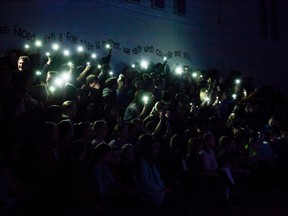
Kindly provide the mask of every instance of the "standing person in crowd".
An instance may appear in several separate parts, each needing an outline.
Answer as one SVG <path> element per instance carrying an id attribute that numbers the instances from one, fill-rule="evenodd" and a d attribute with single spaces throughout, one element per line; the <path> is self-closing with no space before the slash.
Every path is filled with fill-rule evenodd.
<path id="1" fill-rule="evenodd" d="M 86 84 L 81 87 L 82 88 L 78 89 L 79 93 L 78 99 L 79 109 L 78 116 L 79 114 L 80 118 L 88 121 L 94 121 L 95 119 L 99 119 L 102 111 L 103 111 L 104 107 L 103 103 L 102 102 L 102 89 L 99 83 L 98 78 L 93 74 L 91 74 L 86 77 Z"/>
<path id="2" fill-rule="evenodd" d="M 118 96 L 117 87 L 118 87 L 117 78 L 115 77 L 109 77 L 105 82 L 105 88 L 103 89 L 102 96 L 103 101 L 105 104 L 109 103 L 113 104 L 117 104 L 118 100 Z"/>

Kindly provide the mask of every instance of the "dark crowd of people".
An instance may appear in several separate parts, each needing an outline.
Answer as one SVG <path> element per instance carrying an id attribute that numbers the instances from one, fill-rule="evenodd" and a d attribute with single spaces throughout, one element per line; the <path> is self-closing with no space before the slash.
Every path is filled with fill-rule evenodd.
<path id="1" fill-rule="evenodd" d="M 233 198 L 240 191 L 274 191 L 287 190 L 288 146 L 288 122 L 286 98 L 271 86 L 254 86 L 253 77 L 244 77 L 240 71 L 232 71 L 225 79 L 218 70 L 196 71 L 186 65 L 171 67 L 168 60 L 156 63 L 135 62 L 124 67 L 122 71 L 112 71 L 113 56 L 111 47 L 105 56 L 96 61 L 84 52 L 68 56 L 62 55 L 60 51 L 45 55 L 16 49 L 10 50 L 0 57 L 0 140 L 0 211 L 10 215 L 28 214 L 45 215 L 158 215 L 176 215 L 179 209 L 204 209 L 213 204 L 228 206 L 235 205 Z"/>

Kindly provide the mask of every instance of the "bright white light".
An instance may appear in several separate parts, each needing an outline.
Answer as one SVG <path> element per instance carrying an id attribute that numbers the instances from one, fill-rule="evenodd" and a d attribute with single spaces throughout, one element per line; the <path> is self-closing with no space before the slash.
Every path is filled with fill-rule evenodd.
<path id="1" fill-rule="evenodd" d="M 165 57 L 164 55 L 163 60 L 166 61 L 167 59 L 166 55 Z"/>
<path id="2" fill-rule="evenodd" d="M 142 99 L 145 104 L 147 104 L 149 100 L 149 97 L 147 96 L 143 96 L 143 98 Z"/>
<path id="3" fill-rule="evenodd" d="M 49 89 L 50 92 L 54 93 L 56 89 L 55 86 L 50 86 Z"/>
<path id="4" fill-rule="evenodd" d="M 63 84 L 63 81 L 67 82 L 68 81 L 72 78 L 71 77 L 69 73 L 63 73 L 61 77 L 63 78 L 61 80 Z M 61 83 L 61 85 L 62 85 L 62 84 Z"/>
<path id="5" fill-rule="evenodd" d="M 70 60 L 70 62 L 68 62 L 68 66 L 73 66 L 73 64 Z"/>
<path id="6" fill-rule="evenodd" d="M 83 52 L 84 50 L 83 46 L 78 46 L 77 49 L 78 52 Z"/>
<path id="7" fill-rule="evenodd" d="M 97 57 L 98 56 L 94 53 L 92 53 L 91 56 L 92 59 L 96 59 Z"/>
<path id="8" fill-rule="evenodd" d="M 24 45 L 25 49 L 29 49 L 31 47 L 27 44 Z"/>
<path id="9" fill-rule="evenodd" d="M 69 56 L 70 55 L 70 51 L 68 50 L 64 50 L 63 53 L 65 56 Z"/>
<path id="10" fill-rule="evenodd" d="M 110 71 L 109 74 L 111 76 L 113 76 L 113 71 Z"/>
<path id="11" fill-rule="evenodd" d="M 35 43 L 36 47 L 38 47 L 42 46 L 42 42 L 40 40 L 36 40 Z"/>
<path id="12" fill-rule="evenodd" d="M 111 49 L 111 45 L 108 43 L 105 45 L 106 49 Z"/>
<path id="13" fill-rule="evenodd" d="M 59 45 L 57 43 L 53 43 L 55 44 L 52 44 L 52 49 L 56 51 L 57 50 L 59 49 Z"/>
<path id="14" fill-rule="evenodd" d="M 50 54 L 49 52 L 46 52 L 46 55 L 47 57 L 51 55 Z"/>
<path id="15" fill-rule="evenodd" d="M 39 75 L 40 77 L 41 73 L 40 71 L 36 71 L 35 73 L 38 77 Z"/>
<path id="16" fill-rule="evenodd" d="M 236 79 L 235 82 L 235 84 L 240 84 L 241 82 L 241 80 L 240 79 Z"/>
<path id="17" fill-rule="evenodd" d="M 177 74 L 181 75 L 183 72 L 183 71 L 182 67 L 177 67 L 175 70 L 176 74 Z"/>
<path id="18" fill-rule="evenodd" d="M 134 68 L 137 66 L 134 64 L 132 64 L 131 67 Z"/>
<path id="19" fill-rule="evenodd" d="M 101 69 L 101 65 L 99 63 L 97 66 L 98 69 Z"/>
<path id="20" fill-rule="evenodd" d="M 60 78 L 56 78 L 54 82 L 54 84 L 60 87 L 64 84 L 64 81 Z"/>
<path id="21" fill-rule="evenodd" d="M 143 60 L 143 62 L 142 60 L 140 65 L 141 67 L 142 68 L 146 70 L 148 67 L 148 62 Z"/>
<path id="22" fill-rule="evenodd" d="M 247 95 L 247 92 L 244 88 L 243 93 L 243 95 L 246 99 Z"/>
<path id="23" fill-rule="evenodd" d="M 205 97 L 204 100 L 208 102 L 210 101 L 210 98 L 209 97 Z"/>
<path id="24" fill-rule="evenodd" d="M 193 78 L 196 78 L 198 74 L 196 73 L 198 72 L 193 72 L 192 75 Z"/>
<path id="25" fill-rule="evenodd" d="M 90 62 L 85 63 L 88 65 L 86 66 L 90 65 Z"/>
<path id="26" fill-rule="evenodd" d="M 237 95 L 236 94 L 232 94 L 232 98 L 235 99 L 237 98 Z"/>

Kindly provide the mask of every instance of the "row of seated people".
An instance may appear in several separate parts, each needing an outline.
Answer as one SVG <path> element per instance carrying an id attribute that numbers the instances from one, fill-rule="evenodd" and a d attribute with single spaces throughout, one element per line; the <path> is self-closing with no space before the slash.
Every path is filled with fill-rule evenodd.
<path id="1" fill-rule="evenodd" d="M 21 69 L 24 64 L 20 64 L 22 58 L 18 57 L 18 71 L 12 71 L 1 64 L 1 82 L 1 146 L 0 155 L 1 177 L 1 206 L 12 211 L 18 211 L 35 209 L 40 214 L 107 214 L 137 214 L 149 211 L 163 211 L 171 213 L 180 209 L 203 207 L 207 201 L 222 201 L 227 204 L 231 201 L 231 191 L 263 189 L 269 187 L 276 189 L 285 187 L 285 170 L 287 166 L 287 121 L 285 117 L 285 106 L 279 102 L 277 94 L 269 87 L 258 88 L 243 95 L 244 90 L 237 84 L 224 83 L 215 71 L 202 80 L 193 80 L 187 74 L 179 77 L 171 73 L 139 72 L 126 67 L 118 77 L 109 77 L 107 69 L 94 72 L 88 66 L 69 83 L 64 83 L 55 90 L 50 89 L 59 75 L 52 71 L 47 71 L 41 80 L 37 80 L 29 68 Z M 233 91 L 238 92 L 238 99 L 227 96 Z M 149 95 L 149 101 L 143 101 L 143 97 Z M 76 84 L 80 80 L 87 82 Z"/>

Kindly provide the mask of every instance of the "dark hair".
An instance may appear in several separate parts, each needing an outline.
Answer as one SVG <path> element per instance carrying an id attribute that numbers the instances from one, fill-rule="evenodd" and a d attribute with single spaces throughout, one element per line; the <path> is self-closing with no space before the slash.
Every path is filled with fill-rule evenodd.
<path id="1" fill-rule="evenodd" d="M 67 136 L 67 135 L 71 130 L 73 126 L 70 120 L 64 120 L 60 121 L 57 125 L 57 126 L 59 133 L 59 138 L 63 138 Z"/>
<path id="2" fill-rule="evenodd" d="M 44 139 L 52 133 L 54 129 L 57 125 L 53 122 L 44 122 L 42 128 L 41 127 L 42 134 L 41 132 L 42 137 L 40 138 L 44 138 Z"/>
<path id="3" fill-rule="evenodd" d="M 98 120 L 94 122 L 93 125 L 93 131 L 95 132 L 100 129 L 103 125 L 107 125 L 107 122 L 104 120 Z"/>
<path id="4" fill-rule="evenodd" d="M 123 145 L 121 149 L 121 153 L 122 155 L 127 153 L 127 150 L 130 148 L 134 150 L 135 150 L 135 148 L 132 144 L 128 143 L 124 145 Z"/>
<path id="5" fill-rule="evenodd" d="M 143 157 L 145 159 L 149 162 L 152 162 L 153 160 L 153 142 L 157 141 L 156 140 L 155 137 L 149 134 L 143 134 L 138 138 L 137 147 L 137 153 L 139 157 Z"/>
<path id="6" fill-rule="evenodd" d="M 25 63 L 26 63 L 29 68 L 30 66 L 30 60 L 28 56 L 26 56 L 22 55 L 24 56 L 19 56 L 17 63 L 21 58 Z"/>
<path id="7" fill-rule="evenodd" d="M 45 85 L 46 84 L 38 84 L 32 88 L 29 93 L 30 93 L 31 97 L 39 102 L 44 103 L 44 104 L 48 101 L 48 97 L 49 93 Z"/>
<path id="8" fill-rule="evenodd" d="M 170 149 L 174 150 L 178 150 L 182 148 L 183 144 L 183 138 L 182 136 L 178 134 L 175 134 L 171 137 L 170 142 Z"/>
<path id="9" fill-rule="evenodd" d="M 149 133 L 153 133 L 155 131 L 155 127 L 156 128 L 158 123 L 155 121 L 151 120 L 149 121 L 145 124 L 145 128 Z"/>
<path id="10" fill-rule="evenodd" d="M 84 135 L 87 129 L 87 128 L 91 127 L 91 126 L 90 122 L 79 122 L 79 123 L 74 125 L 74 135 L 75 139 L 82 139 L 82 138 Z"/>
<path id="11" fill-rule="evenodd" d="M 102 143 L 98 145 L 93 149 L 90 160 L 91 160 L 91 163 L 98 162 L 101 156 L 105 154 L 106 154 L 112 150 L 112 149 L 108 144 L 104 144 Z"/>
<path id="12" fill-rule="evenodd" d="M 123 129 L 129 127 L 125 124 L 116 124 L 113 129 L 112 137 L 116 138 L 117 137 L 119 132 L 123 130 Z"/>
<path id="13" fill-rule="evenodd" d="M 49 106 L 46 110 L 45 115 L 46 113 L 46 119 L 44 120 L 48 121 L 51 121 L 55 123 L 57 123 L 61 120 L 62 108 L 58 105 L 53 105 Z"/>
<path id="14" fill-rule="evenodd" d="M 117 84 L 117 78 L 115 77 L 111 77 L 109 78 L 105 81 L 105 83 L 106 87 L 111 89 L 113 86 Z"/>
<path id="15" fill-rule="evenodd" d="M 204 142 L 211 137 L 215 137 L 214 136 L 211 132 L 207 132 L 203 134 L 202 138 L 203 142 Z"/>
<path id="16" fill-rule="evenodd" d="M 218 144 L 219 142 L 219 148 L 222 149 L 227 147 L 227 145 L 231 143 L 233 139 L 231 137 L 227 136 L 221 136 L 219 139 Z"/>
<path id="17" fill-rule="evenodd" d="M 85 143 L 81 140 L 77 140 L 71 143 L 71 153 L 74 159 L 80 158 L 78 157 L 82 155 L 85 150 Z"/>
<path id="18" fill-rule="evenodd" d="M 63 112 L 66 113 L 73 108 L 76 104 L 75 102 L 70 100 L 67 100 L 63 102 L 61 107 Z"/>
<path id="19" fill-rule="evenodd" d="M 77 101 L 78 91 L 77 93 L 77 88 L 72 84 L 69 83 L 65 85 L 63 91 L 63 100 L 68 100 Z"/>
<path id="20" fill-rule="evenodd" d="M 188 142 L 187 149 L 187 155 L 191 154 L 194 155 L 198 154 L 198 151 L 202 143 L 202 140 L 200 138 L 194 137 L 192 138 L 190 138 Z"/>
<path id="21" fill-rule="evenodd" d="M 86 79 L 86 84 L 90 84 L 97 81 L 97 77 L 95 75 L 91 74 L 87 76 Z"/>

